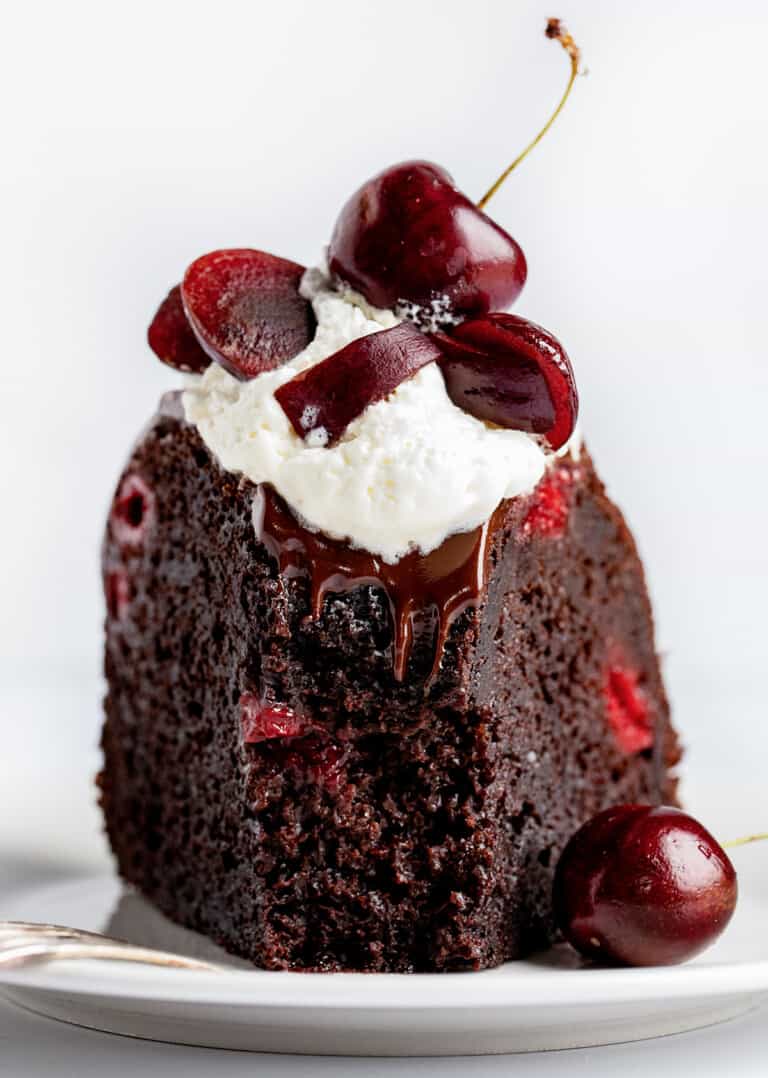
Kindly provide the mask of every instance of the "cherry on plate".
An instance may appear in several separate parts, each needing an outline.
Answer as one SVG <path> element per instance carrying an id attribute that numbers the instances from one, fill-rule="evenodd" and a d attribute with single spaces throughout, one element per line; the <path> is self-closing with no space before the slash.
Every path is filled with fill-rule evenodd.
<path id="1" fill-rule="evenodd" d="M 453 185 L 450 175 L 439 166 L 423 161 L 411 161 L 388 168 L 364 184 L 345 204 L 335 226 L 329 249 L 330 270 L 362 294 L 376 307 L 395 308 L 425 329 L 509 306 L 524 286 L 527 271 L 525 258 L 518 244 Z"/>
<path id="2" fill-rule="evenodd" d="M 216 250 L 199 258 L 187 269 L 181 288 L 181 294 L 186 315 L 204 351 L 233 375 L 242 380 L 248 380 L 291 359 L 306 347 L 313 337 L 316 323 L 310 303 L 299 294 L 299 286 L 305 269 L 296 263 L 253 249 Z"/>
<path id="3" fill-rule="evenodd" d="M 564 850 L 556 870 L 553 895 L 556 920 L 566 939 L 588 959 L 632 966 L 668 965 L 683 962 L 711 945 L 729 923 L 737 901 L 737 877 L 729 857 L 710 833 L 696 820 L 675 808 L 643 805 L 624 805 L 604 810 L 576 832 Z"/>

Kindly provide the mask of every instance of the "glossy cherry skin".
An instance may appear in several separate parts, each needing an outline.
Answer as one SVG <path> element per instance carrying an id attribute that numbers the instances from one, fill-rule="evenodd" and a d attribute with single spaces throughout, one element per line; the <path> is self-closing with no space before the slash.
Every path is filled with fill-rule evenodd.
<path id="1" fill-rule="evenodd" d="M 553 451 L 561 448 L 573 433 L 578 413 L 578 396 L 571 363 L 561 344 L 551 333 L 534 323 L 510 314 L 492 313 L 463 323 L 448 333 L 436 333 L 432 336 L 445 354 L 440 362 L 449 395 L 455 404 L 479 418 L 507 428 L 543 435 Z"/>
<path id="2" fill-rule="evenodd" d="M 709 946 L 722 932 L 732 916 L 737 900 L 737 875 L 726 853 L 698 821 L 675 808 L 638 805 L 623 805 L 603 811 L 581 828 L 568 843 L 558 863 L 554 884 L 554 905 L 557 922 L 567 940 L 587 958 L 632 966 L 670 965 L 685 961 Z"/>
<path id="3" fill-rule="evenodd" d="M 437 165 L 421 161 L 411 161 L 389 168 L 364 184 L 345 204 L 336 223 L 329 248 L 329 264 L 332 272 L 366 297 L 371 304 L 383 308 L 400 308 L 404 314 L 425 328 L 507 307 L 515 301 L 526 280 L 526 260 L 518 243 L 455 188 L 449 174 Z"/>
<path id="4" fill-rule="evenodd" d="M 181 288 L 181 295 L 188 320 L 203 350 L 230 373 L 241 380 L 247 380 L 294 357 L 312 340 L 316 324 L 311 304 L 300 295 L 299 286 L 305 268 L 295 263 L 254 249 L 230 249 L 211 252 L 199 258 L 187 269 Z"/>
<path id="5" fill-rule="evenodd" d="M 276 390 L 275 395 L 298 435 L 318 447 L 326 447 L 338 440 L 349 424 L 369 406 L 388 396 L 405 380 L 411 377 L 423 366 L 440 358 L 441 352 L 431 338 L 405 322 L 393 327 L 357 339 L 316 365 L 305 370 Z"/>
<path id="6" fill-rule="evenodd" d="M 181 287 L 177 285 L 168 294 L 159 307 L 148 330 L 148 343 L 158 358 L 167 365 L 177 370 L 188 373 L 202 373 L 211 363 L 210 357 L 203 349 L 190 325 L 183 307 L 181 295 Z"/>

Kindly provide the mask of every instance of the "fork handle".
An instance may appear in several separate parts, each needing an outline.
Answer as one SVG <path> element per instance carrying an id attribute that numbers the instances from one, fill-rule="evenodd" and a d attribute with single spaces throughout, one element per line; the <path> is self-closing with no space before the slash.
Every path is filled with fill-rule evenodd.
<path id="1" fill-rule="evenodd" d="M 0 922 L 0 969 L 19 968 L 33 963 L 69 959 L 91 959 L 139 963 L 158 967 L 210 971 L 220 971 L 221 967 L 197 959 L 134 945 L 127 942 L 75 929 L 22 922 Z"/>

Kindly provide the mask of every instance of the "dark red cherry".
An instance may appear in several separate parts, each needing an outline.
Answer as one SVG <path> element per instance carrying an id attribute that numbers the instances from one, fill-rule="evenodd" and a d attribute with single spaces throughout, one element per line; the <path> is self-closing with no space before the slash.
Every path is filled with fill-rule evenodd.
<path id="1" fill-rule="evenodd" d="M 304 348 L 313 337 L 316 323 L 311 305 L 298 292 L 304 268 L 296 263 L 253 249 L 216 250 L 199 258 L 187 269 L 181 288 L 184 309 L 194 332 L 206 353 L 238 379 L 247 380 L 292 358 Z"/>
<path id="2" fill-rule="evenodd" d="M 517 242 L 456 189 L 448 172 L 429 162 L 411 161 L 387 169 L 363 185 L 346 203 L 335 225 L 329 249 L 330 270 L 362 294 L 376 307 L 400 307 L 403 314 L 426 329 L 508 306 L 516 299 L 525 282 L 527 269 L 523 253 Z"/>
<path id="3" fill-rule="evenodd" d="M 321 362 L 299 374 L 276 391 L 275 396 L 300 437 L 314 436 L 309 440 L 318 446 L 330 446 L 343 434 L 348 425 L 370 405 L 385 398 L 405 380 L 411 377 L 423 366 L 440 358 L 440 349 L 431 339 L 406 322 L 394 327 L 359 338 Z"/>
<path id="4" fill-rule="evenodd" d="M 556 869 L 553 898 L 557 921 L 568 942 L 590 959 L 635 966 L 665 965 L 683 962 L 709 946 L 722 932 L 732 916 L 737 900 L 736 871 L 724 850 L 699 822 L 675 808 L 640 805 L 623 805 L 603 811 L 581 828 L 567 844 Z"/>
<path id="5" fill-rule="evenodd" d="M 446 355 L 440 361 L 449 395 L 455 404 L 479 418 L 507 428 L 543 435 L 553 450 L 561 448 L 573 432 L 578 412 L 578 397 L 570 360 L 561 345 L 551 333 L 532 322 L 510 314 L 492 313 L 463 323 L 448 333 L 436 333 L 432 335 Z"/>
<path id="6" fill-rule="evenodd" d="M 171 367 L 180 371 L 190 373 L 201 373 L 210 365 L 211 359 L 201 347 L 189 323 L 184 310 L 181 297 L 181 288 L 177 284 L 168 294 L 159 307 L 148 330 L 148 343 L 158 358 Z"/>

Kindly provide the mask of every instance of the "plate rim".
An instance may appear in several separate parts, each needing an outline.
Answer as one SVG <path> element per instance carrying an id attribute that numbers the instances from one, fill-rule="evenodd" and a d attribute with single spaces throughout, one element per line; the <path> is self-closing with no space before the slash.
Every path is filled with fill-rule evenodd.
<path id="1" fill-rule="evenodd" d="M 685 976 L 673 975 L 664 966 L 648 970 L 596 970 L 588 990 L 582 985 L 578 993 L 562 983 L 562 972 L 554 971 L 534 983 L 524 982 L 525 994 L 520 996 L 522 981 L 503 978 L 504 966 L 495 971 L 502 975 L 483 984 L 483 990 L 472 993 L 438 990 L 429 998 L 420 995 L 426 976 L 450 982 L 454 978 L 440 974 L 307 974 L 261 970 L 228 972 L 223 974 L 162 969 L 126 978 L 124 964 L 102 963 L 115 969 L 112 974 L 94 972 L 87 961 L 61 961 L 54 967 L 44 965 L 0 972 L 0 989 L 45 991 L 82 996 L 108 996 L 113 999 L 143 999 L 161 1002 L 196 1002 L 211 1007 L 253 1006 L 263 1010 L 307 1009 L 376 1011 L 483 1010 L 493 1007 L 514 1009 L 652 1001 L 663 997 L 666 1002 L 691 999 L 712 999 L 740 995 L 768 996 L 768 960 L 750 964 L 690 967 Z M 353 984 L 351 978 L 369 978 L 374 991 L 361 993 L 359 980 Z M 291 978 L 291 983 L 278 983 L 277 978 Z M 476 982 L 481 973 L 466 974 Z M 345 982 L 341 990 L 334 990 L 341 979 Z M 439 987 L 431 981 L 430 989 Z"/>
<path id="2" fill-rule="evenodd" d="M 251 1006 L 264 1010 L 300 1009 L 403 1012 L 460 1009 L 517 1008 L 606 1004 L 650 1001 L 662 995 L 669 1002 L 687 999 L 712 999 L 740 995 L 768 995 L 768 957 L 744 961 L 716 963 L 711 962 L 639 968 L 591 968 L 553 969 L 522 960 L 484 971 L 433 973 L 302 972 L 228 968 L 212 972 L 154 968 L 109 961 L 63 960 L 15 969 L 0 969 L 0 989 L 62 992 L 82 997 L 97 994 L 115 999 L 137 999 L 199 1003 L 211 1007 Z M 14 892 L 13 901 L 52 892 L 121 882 L 109 873 L 94 873 Z M 525 975 L 516 977 L 510 972 L 525 967 Z M 572 974 L 580 974 L 577 989 Z"/>

